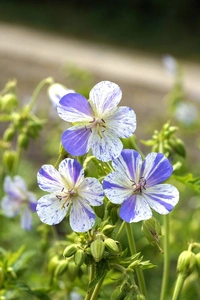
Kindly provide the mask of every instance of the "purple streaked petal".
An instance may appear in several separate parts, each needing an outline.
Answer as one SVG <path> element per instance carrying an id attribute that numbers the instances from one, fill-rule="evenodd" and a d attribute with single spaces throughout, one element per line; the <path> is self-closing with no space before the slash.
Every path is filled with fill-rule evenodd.
<path id="1" fill-rule="evenodd" d="M 86 98 L 81 95 L 77 93 L 70 93 L 62 97 L 57 107 L 58 115 L 64 120 L 71 123 L 79 122 L 92 121 L 93 119 L 93 112 L 91 107 L 90 104 Z"/>
<path id="2" fill-rule="evenodd" d="M 164 181 L 169 178 L 173 171 L 173 170 L 172 166 L 167 158 L 161 153 L 151 153 L 149 154 L 148 154 L 142 165 L 141 170 L 140 177 L 144 177 L 146 180 L 146 187 L 154 186 L 155 185 Z"/>
<path id="3" fill-rule="evenodd" d="M 18 214 L 21 207 L 21 202 L 19 200 L 9 196 L 10 195 L 5 195 L 2 199 L 1 203 L 1 207 L 4 214 L 5 215 L 8 217 L 13 217 Z"/>
<path id="4" fill-rule="evenodd" d="M 177 188 L 172 185 L 168 184 L 160 184 L 149 188 L 145 191 L 143 192 L 143 196 L 148 203 L 150 207 L 160 214 L 166 214 L 170 212 L 178 202 L 179 200 L 179 193 L 177 189 Z"/>
<path id="5" fill-rule="evenodd" d="M 122 174 L 123 173 L 113 172 L 106 176 L 103 182 L 103 185 L 104 191 L 107 197 L 111 202 L 116 204 L 120 204 L 125 200 L 128 198 L 129 198 L 133 191 L 130 180 L 127 177 L 126 173 Z"/>
<path id="6" fill-rule="evenodd" d="M 62 136 L 62 142 L 63 146 L 68 153 L 75 156 L 80 156 L 85 154 L 89 151 L 90 147 L 89 139 L 91 135 L 91 132 L 84 127 L 76 126 L 74 126 L 65 131 Z"/>
<path id="7" fill-rule="evenodd" d="M 58 107 L 57 106 L 61 98 L 65 95 L 70 93 L 74 93 L 76 91 L 68 89 L 64 86 L 60 84 L 56 83 L 54 84 L 53 84 L 49 87 L 48 92 L 50 100 L 52 103 L 54 107 Z"/>
<path id="8" fill-rule="evenodd" d="M 107 127 L 112 130 L 116 133 L 118 137 L 125 138 L 127 138 L 132 135 L 136 128 L 136 117 L 135 113 L 131 108 L 127 107 L 120 107 L 115 109 L 108 117 L 104 118 L 105 122 Z"/>
<path id="9" fill-rule="evenodd" d="M 21 222 L 20 220 L 21 227 L 25 230 L 31 230 L 32 226 L 32 216 L 30 211 L 27 207 L 23 212 L 21 216 Z"/>
<path id="10" fill-rule="evenodd" d="M 123 145 L 119 138 L 115 135 L 111 134 L 107 128 L 103 133 L 102 131 L 102 137 L 95 131 L 93 131 L 92 136 L 90 139 L 93 155 L 100 160 L 105 161 L 103 162 L 109 161 L 118 157 L 123 149 Z"/>
<path id="11" fill-rule="evenodd" d="M 89 98 L 90 98 L 91 105 L 94 111 L 98 112 L 99 115 L 105 115 L 109 114 L 110 111 L 117 106 L 120 101 L 122 97 L 122 93 L 121 90 L 118 85 L 109 81 L 102 81 L 95 85 L 91 91 L 90 92 Z"/>
<path id="12" fill-rule="evenodd" d="M 19 176 L 14 176 L 13 179 L 9 176 L 6 176 L 4 182 L 4 189 L 6 193 L 10 195 L 10 197 L 12 197 L 16 199 L 24 199 L 26 198 L 27 188 L 25 181 Z"/>
<path id="13" fill-rule="evenodd" d="M 103 204 L 104 194 L 102 186 L 99 181 L 95 178 L 89 178 L 89 177 L 84 179 L 79 187 L 78 192 L 79 196 L 92 206 L 99 206 Z"/>
<path id="14" fill-rule="evenodd" d="M 29 206 L 30 210 L 33 210 L 31 211 L 36 212 L 37 202 L 29 202 Z"/>
<path id="15" fill-rule="evenodd" d="M 152 217 L 152 213 L 150 208 L 148 204 L 144 198 L 143 199 L 142 195 L 131 195 L 128 199 L 124 201 L 120 209 L 120 213 L 119 214 L 121 218 L 125 221 L 129 223 L 133 222 L 137 222 L 139 221 L 148 219 Z"/>
<path id="16" fill-rule="evenodd" d="M 72 229 L 73 230 L 77 232 L 85 232 L 91 229 L 94 225 L 96 217 L 91 207 L 82 199 L 78 197 L 75 197 L 77 198 L 73 200 L 73 203 L 70 214 L 70 225 Z"/>
<path id="17" fill-rule="evenodd" d="M 43 165 L 39 171 L 37 175 L 37 179 L 39 187 L 44 191 L 53 192 L 60 190 L 63 188 L 63 184 L 59 173 L 52 165 Z"/>
<path id="18" fill-rule="evenodd" d="M 38 216 L 43 223 L 50 225 L 55 225 L 61 222 L 65 217 L 69 208 L 69 202 L 65 203 L 66 200 L 58 200 L 54 194 L 49 194 L 42 197 L 38 200 L 36 209 Z"/>
<path id="19" fill-rule="evenodd" d="M 129 185 L 131 185 L 132 187 L 133 182 L 131 182 L 131 180 L 136 182 L 137 180 L 138 182 L 139 176 L 140 168 L 142 164 L 142 159 L 140 155 L 137 151 L 129 149 L 126 149 L 122 151 L 120 156 L 117 159 L 113 160 L 112 165 L 116 172 L 121 174 L 122 177 L 130 179 L 129 180 Z"/>
<path id="20" fill-rule="evenodd" d="M 70 158 L 67 158 L 62 161 L 61 162 L 59 166 L 59 171 L 61 175 L 63 183 L 69 187 L 70 188 L 75 186 L 76 187 L 83 181 L 84 177 L 84 171 L 81 165 L 75 160 Z"/>

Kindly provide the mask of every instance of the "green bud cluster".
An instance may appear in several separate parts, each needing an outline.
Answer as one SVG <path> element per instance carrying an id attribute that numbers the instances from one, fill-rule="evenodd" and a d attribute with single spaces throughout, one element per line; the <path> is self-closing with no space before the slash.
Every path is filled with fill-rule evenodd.
<path id="1" fill-rule="evenodd" d="M 148 146 L 152 146 L 152 151 L 155 152 L 162 152 L 167 157 L 168 157 L 174 154 L 178 154 L 179 156 L 184 157 L 186 156 L 186 152 L 185 147 L 183 141 L 175 136 L 175 134 L 178 129 L 178 127 L 174 126 L 170 126 L 169 122 L 165 123 L 167 124 L 164 124 L 160 132 L 157 130 L 155 130 L 152 139 L 145 141 L 141 141 L 144 145 Z"/>
<path id="2" fill-rule="evenodd" d="M 184 250 L 180 255 L 178 259 L 177 266 L 177 272 L 182 274 L 182 275 L 186 277 L 188 276 L 195 270 L 197 261 L 196 256 L 194 253 L 188 250 Z"/>

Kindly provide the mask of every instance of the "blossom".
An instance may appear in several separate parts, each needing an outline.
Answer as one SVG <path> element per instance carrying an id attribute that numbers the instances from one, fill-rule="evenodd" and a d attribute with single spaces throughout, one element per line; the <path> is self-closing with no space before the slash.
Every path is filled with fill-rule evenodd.
<path id="1" fill-rule="evenodd" d="M 66 88 L 65 86 L 58 83 L 55 83 L 51 85 L 48 89 L 48 94 L 51 102 L 54 107 L 56 108 L 61 98 L 65 95 L 69 93 L 73 93 L 76 91 Z"/>
<path id="2" fill-rule="evenodd" d="M 112 203 L 118 204 L 122 204 L 120 208 L 120 217 L 125 221 L 129 223 L 148 219 L 152 217 L 152 212 L 150 208 L 161 214 L 167 214 L 172 210 L 179 200 L 179 192 L 173 185 L 160 183 L 164 181 L 171 175 L 173 169 L 167 158 L 162 153 L 150 153 L 143 162 L 139 153 L 134 150 L 127 149 L 122 151 L 121 155 L 117 159 L 113 160 L 112 164 L 115 171 L 110 173 L 105 177 L 103 185 L 105 194 Z"/>
<path id="3" fill-rule="evenodd" d="M 128 107 L 116 107 L 121 100 L 122 94 L 121 90 L 117 84 L 107 81 L 102 81 L 93 87 L 89 95 L 89 101 L 84 97 L 78 93 L 68 94 L 61 99 L 57 108 L 59 116 L 64 120 L 73 124 L 74 126 L 65 131 L 62 136 L 62 144 L 66 151 L 72 155 L 79 156 L 88 152 L 91 147 L 94 156 L 103 161 L 108 161 L 119 156 L 123 148 L 123 145 L 119 138 L 127 138 L 136 130 L 136 117 L 134 111 Z"/>
<path id="4" fill-rule="evenodd" d="M 37 200 L 35 196 L 32 192 L 27 191 L 27 186 L 25 182 L 22 177 L 18 176 L 14 176 L 13 179 L 9 176 L 6 176 L 4 182 L 4 189 L 7 194 L 2 199 L 1 205 L 3 212 L 6 216 L 11 218 L 17 215 L 17 214 L 21 214 L 21 227 L 26 230 L 30 230 L 32 227 L 32 218 L 31 211 L 35 212 L 36 210 L 36 206 Z"/>
<path id="5" fill-rule="evenodd" d="M 60 223 L 69 211 L 70 216 L 69 219 L 71 228 L 77 232 L 85 232 L 92 228 L 95 222 L 95 214 L 90 206 L 100 206 L 103 202 L 104 194 L 102 186 L 96 178 L 84 178 L 84 171 L 81 165 L 75 160 L 70 158 L 66 158 L 60 163 L 58 172 L 52 165 L 43 165 L 39 171 L 37 176 L 38 184 L 41 189 L 50 193 L 40 198 L 37 204 L 37 213 L 41 221 L 47 224 L 52 225 Z"/>

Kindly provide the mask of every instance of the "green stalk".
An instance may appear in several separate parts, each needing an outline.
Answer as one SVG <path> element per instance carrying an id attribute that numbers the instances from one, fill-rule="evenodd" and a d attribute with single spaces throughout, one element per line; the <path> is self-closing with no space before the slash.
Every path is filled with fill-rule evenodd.
<path id="1" fill-rule="evenodd" d="M 185 279 L 186 278 L 184 274 L 180 273 L 179 273 L 176 283 L 173 296 L 172 300 L 179 300 L 180 298 L 180 294 L 181 296 L 182 289 Z"/>
<path id="2" fill-rule="evenodd" d="M 170 263 L 169 256 L 169 219 L 169 215 L 165 215 L 163 216 L 165 232 L 164 239 L 164 246 L 163 244 L 164 252 L 164 264 L 163 271 L 162 284 L 161 291 L 160 300 L 164 300 L 166 299 L 166 295 L 168 283 L 169 271 L 169 261 Z"/>
<path id="3" fill-rule="evenodd" d="M 34 91 L 30 102 L 27 107 L 28 111 L 31 111 L 39 94 L 42 88 L 47 84 L 51 85 L 51 83 L 52 85 L 54 81 L 53 78 L 49 77 L 44 79 L 38 84 L 38 85 Z"/>
<path id="4" fill-rule="evenodd" d="M 132 230 L 131 224 L 127 223 L 126 224 L 126 228 L 128 240 L 130 249 L 131 255 L 133 255 L 137 253 L 136 247 Z M 136 273 L 139 285 L 140 291 L 146 298 L 147 300 L 147 295 L 145 282 L 143 272 L 138 266 L 136 269 Z"/>
<path id="5" fill-rule="evenodd" d="M 91 295 L 93 291 L 92 289 L 89 289 L 89 286 L 94 277 L 95 270 L 95 266 L 94 263 L 90 265 L 89 268 L 89 282 L 87 292 L 84 300 L 89 300 L 91 299 Z"/>
<path id="6" fill-rule="evenodd" d="M 91 296 L 91 298 L 87 299 L 89 300 L 89 299 L 92 300 L 96 300 L 98 296 L 99 292 L 105 277 L 105 274 L 97 284 L 95 287 L 95 288 Z"/>
<path id="7" fill-rule="evenodd" d="M 116 239 L 117 241 L 119 239 L 124 228 L 126 223 L 127 222 L 123 221 L 119 229 L 117 234 Z"/>

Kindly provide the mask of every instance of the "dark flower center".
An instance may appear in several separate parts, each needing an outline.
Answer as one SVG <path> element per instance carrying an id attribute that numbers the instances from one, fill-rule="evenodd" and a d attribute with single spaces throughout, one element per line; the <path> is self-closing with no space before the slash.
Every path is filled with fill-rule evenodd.
<path id="1" fill-rule="evenodd" d="M 143 177 L 141 177 L 138 181 L 138 183 L 134 182 L 136 181 L 130 180 L 134 183 L 132 184 L 133 188 L 133 192 L 136 193 L 140 193 L 140 194 L 142 193 L 142 189 L 146 190 L 145 186 L 146 184 L 146 179 Z"/>

